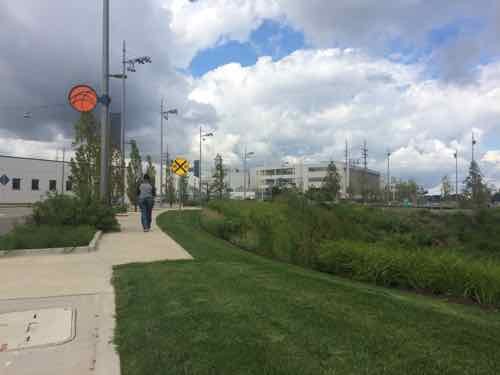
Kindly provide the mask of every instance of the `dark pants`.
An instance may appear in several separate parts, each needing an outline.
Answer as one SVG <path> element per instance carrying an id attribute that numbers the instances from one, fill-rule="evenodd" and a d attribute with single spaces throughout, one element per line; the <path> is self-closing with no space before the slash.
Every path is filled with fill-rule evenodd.
<path id="1" fill-rule="evenodd" d="M 139 200 L 139 206 L 141 210 L 141 222 L 144 229 L 149 229 L 151 228 L 152 216 L 152 211 L 154 203 L 154 202 L 153 198 L 145 198 Z"/>

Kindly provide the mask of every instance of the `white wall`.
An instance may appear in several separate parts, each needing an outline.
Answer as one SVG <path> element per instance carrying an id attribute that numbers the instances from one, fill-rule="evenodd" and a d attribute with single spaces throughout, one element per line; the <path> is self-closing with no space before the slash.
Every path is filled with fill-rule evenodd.
<path id="1" fill-rule="evenodd" d="M 11 204 L 22 203 L 33 203 L 45 197 L 49 190 L 49 180 L 56 180 L 57 192 L 61 193 L 61 186 L 63 169 L 63 165 L 62 161 L 45 160 L 4 156 L 0 156 L 0 177 L 6 175 L 10 180 L 7 185 L 0 184 L 0 204 L 7 203 Z M 69 162 L 66 162 L 64 168 L 64 179 L 63 186 L 65 194 L 66 192 L 66 182 L 71 173 Z M 21 190 L 13 190 L 13 178 L 21 178 Z M 32 179 L 39 179 L 39 191 L 32 191 Z"/>

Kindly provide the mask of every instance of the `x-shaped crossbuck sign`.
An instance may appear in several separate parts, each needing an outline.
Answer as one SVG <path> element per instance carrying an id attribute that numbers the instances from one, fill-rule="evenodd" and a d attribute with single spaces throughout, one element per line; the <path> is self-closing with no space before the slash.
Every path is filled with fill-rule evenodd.
<path id="1" fill-rule="evenodd" d="M 189 170 L 189 164 L 187 160 L 185 159 L 175 159 L 172 164 L 172 171 L 176 174 L 180 176 L 183 176 L 187 174 Z"/>

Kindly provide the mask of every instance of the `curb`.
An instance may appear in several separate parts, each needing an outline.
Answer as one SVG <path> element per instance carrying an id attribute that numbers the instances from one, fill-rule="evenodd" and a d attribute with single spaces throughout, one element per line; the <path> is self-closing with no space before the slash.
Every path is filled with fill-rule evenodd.
<path id="1" fill-rule="evenodd" d="M 23 256 L 44 255 L 53 255 L 72 254 L 76 254 L 92 252 L 97 251 L 98 247 L 98 243 L 102 235 L 102 231 L 98 230 L 95 234 L 89 245 L 85 246 L 73 247 L 47 248 L 41 249 L 32 249 L 4 250 L 0 251 L 0 258 L 17 257 Z"/>

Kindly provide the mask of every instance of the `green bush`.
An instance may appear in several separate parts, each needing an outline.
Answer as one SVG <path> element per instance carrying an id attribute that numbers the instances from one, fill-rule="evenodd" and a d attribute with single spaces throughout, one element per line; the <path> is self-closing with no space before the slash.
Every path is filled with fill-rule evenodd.
<path id="1" fill-rule="evenodd" d="M 116 219 L 114 209 L 97 201 L 85 200 L 70 196 L 57 194 L 49 196 L 48 198 L 35 204 L 33 210 L 33 220 L 35 224 L 40 225 L 67 226 L 89 225 L 104 231 L 113 231 L 119 229 L 119 225 Z"/>
<path id="2" fill-rule="evenodd" d="M 455 253 L 447 252 L 438 253 L 426 250 L 408 252 L 400 249 L 390 249 L 377 245 L 373 245 L 350 241 L 326 241 L 320 246 L 317 267 L 321 271 L 350 277 L 359 281 L 369 282 L 385 286 L 402 288 L 430 292 L 437 295 L 446 295 L 463 298 L 468 298 L 482 304 L 490 304 L 500 306 L 500 265 L 486 260 L 479 260 L 473 261 L 466 259 Z"/>
<path id="3" fill-rule="evenodd" d="M 16 227 L 9 233 L 0 237 L 0 250 L 31 249 L 62 247 L 70 247 L 85 246 L 89 244 L 97 230 L 93 227 L 88 225 L 72 226 L 32 225 L 21 225 Z"/>
<path id="4" fill-rule="evenodd" d="M 386 286 L 405 288 L 469 298 L 481 303 L 500 303 L 499 292 L 500 276 L 500 232 L 496 229 L 500 218 L 500 210 L 484 210 L 476 212 L 448 212 L 434 213 L 426 210 L 382 209 L 346 204 L 335 205 L 328 207 L 320 206 L 299 195 L 286 195 L 274 202 L 249 202 L 219 201 L 211 202 L 202 215 L 201 225 L 208 231 L 241 247 L 275 259 L 350 277 Z"/>

